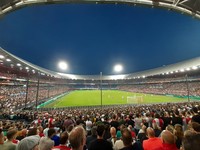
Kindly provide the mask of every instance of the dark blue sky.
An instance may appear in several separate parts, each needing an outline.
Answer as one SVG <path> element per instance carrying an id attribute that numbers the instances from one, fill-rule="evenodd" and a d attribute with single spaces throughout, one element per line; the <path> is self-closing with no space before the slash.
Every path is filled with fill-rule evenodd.
<path id="1" fill-rule="evenodd" d="M 78 4 L 62 4 L 56 5 L 33 6 L 25 8 L 12 12 L 0 19 L 0 46 L 12 53 L 32 63 L 51 70 L 58 71 L 56 63 L 60 60 L 66 60 L 69 64 L 69 70 L 65 73 L 84 74 L 99 74 L 100 71 L 104 74 L 113 74 L 113 65 L 117 63 L 123 64 L 125 70 L 121 73 L 130 73 L 153 68 L 200 56 L 200 20 L 195 19 L 190 16 L 183 15 L 179 13 L 162 9 L 135 6 L 121 5 L 112 5 Z"/>

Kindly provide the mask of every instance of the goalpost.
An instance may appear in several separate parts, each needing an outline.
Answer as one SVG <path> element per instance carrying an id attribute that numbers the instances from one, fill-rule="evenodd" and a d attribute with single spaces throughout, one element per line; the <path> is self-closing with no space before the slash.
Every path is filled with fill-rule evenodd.
<path id="1" fill-rule="evenodd" d="M 134 95 L 136 96 L 127 96 L 127 104 L 139 104 L 143 103 L 143 96 L 138 96 Z"/>

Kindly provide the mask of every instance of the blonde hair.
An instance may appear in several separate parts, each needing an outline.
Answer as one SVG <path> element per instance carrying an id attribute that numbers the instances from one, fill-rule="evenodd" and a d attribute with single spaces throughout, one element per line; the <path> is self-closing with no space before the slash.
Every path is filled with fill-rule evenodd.
<path id="1" fill-rule="evenodd" d="M 72 148 L 73 149 L 79 149 L 80 147 L 85 145 L 85 143 L 84 143 L 86 139 L 86 134 L 85 129 L 81 126 L 77 126 L 73 128 L 69 135 L 69 141 Z"/>

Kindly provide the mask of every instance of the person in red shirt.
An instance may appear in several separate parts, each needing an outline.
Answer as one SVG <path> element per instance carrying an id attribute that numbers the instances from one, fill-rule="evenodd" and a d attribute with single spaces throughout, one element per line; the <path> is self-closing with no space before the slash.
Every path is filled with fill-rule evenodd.
<path id="1" fill-rule="evenodd" d="M 155 133 L 153 129 L 154 128 L 148 127 L 146 131 L 147 133 L 148 139 L 143 141 L 143 149 L 146 150 L 158 150 L 162 148 L 162 140 L 160 139 L 161 138 L 155 137 Z"/>
<path id="2" fill-rule="evenodd" d="M 67 131 L 66 131 L 62 133 L 60 139 L 60 145 L 58 146 L 53 147 L 52 150 L 59 150 L 57 149 L 62 150 L 72 150 L 70 148 L 66 146 L 68 142 L 68 135 Z"/>
<path id="3" fill-rule="evenodd" d="M 178 147 L 177 149 L 175 142 L 176 144 L 176 139 L 174 135 L 169 131 L 167 130 L 163 130 L 161 134 L 161 138 L 163 143 L 162 146 L 163 147 L 159 150 L 178 150 Z"/>
<path id="4" fill-rule="evenodd" d="M 48 126 L 49 128 L 53 128 L 54 126 L 54 122 L 55 120 L 52 115 L 48 120 Z"/>

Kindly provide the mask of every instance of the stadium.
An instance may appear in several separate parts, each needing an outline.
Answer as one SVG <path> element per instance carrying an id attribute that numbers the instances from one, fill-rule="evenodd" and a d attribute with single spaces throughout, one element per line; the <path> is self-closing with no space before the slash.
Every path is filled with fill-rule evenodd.
<path id="1" fill-rule="evenodd" d="M 36 66 L 9 53 L 1 48 L 1 70 L 2 90 L 5 91 L 5 95 L 2 94 L 1 106 L 4 110 L 8 106 L 13 110 L 31 108 L 40 108 L 44 107 L 53 108 L 58 108 L 78 106 L 92 106 L 132 104 L 143 104 L 158 103 L 194 101 L 198 101 L 200 96 L 199 81 L 199 73 L 200 59 L 199 57 L 174 64 L 140 72 L 131 74 L 113 75 L 105 76 L 107 75 L 83 75 L 67 74 L 55 72 Z M 16 92 L 9 95 L 6 93 L 11 93 L 12 91 Z M 18 98 L 17 102 L 13 97 Z"/>
<path id="2" fill-rule="evenodd" d="M 198 72 L 200 64 L 199 58 L 196 58 L 182 62 L 153 69 L 128 74 L 114 75 L 102 75 L 101 73 L 98 75 L 86 75 L 68 74 L 60 73 L 45 69 L 30 63 L 13 55 L 1 47 L 1 57 L 2 89 L 10 93 L 9 91 L 15 91 L 11 97 L 11 94 L 7 99 L 6 92 L 2 94 L 1 107 L 4 108 L 9 104 L 12 110 L 31 108 L 37 108 L 46 107 L 50 108 L 78 106 L 97 106 L 108 105 L 135 104 L 139 103 L 144 104 L 152 103 L 188 101 L 198 100 L 199 93 Z M 152 7 L 159 7 L 176 11 L 186 14 L 198 19 L 200 17 L 199 6 L 200 5 L 198 1 L 158 1 L 149 1 L 141 1 L 125 2 L 117 1 L 112 3 L 124 3 L 136 5 L 142 5 Z M 71 3 L 67 1 L 57 1 L 52 0 L 52 2 L 40 0 L 5 0 L 0 2 L 0 15 L 3 16 L 17 9 L 37 4 Z M 90 1 L 90 3 L 110 3 L 110 1 Z M 20 101 L 14 102 L 12 96 L 20 99 Z M 118 96 L 112 99 L 113 95 L 108 94 L 109 90 L 113 94 Z M 59 101 L 60 105 L 52 105 Z M 88 91 L 92 92 L 94 89 L 94 93 L 87 94 Z M 159 96 L 163 96 L 159 102 Z M 94 95 L 91 99 L 90 94 Z M 89 1 L 81 1 L 85 3 Z M 83 103 L 86 99 L 87 103 Z M 83 96 L 79 95 L 83 93 Z M 70 101 L 67 100 L 69 97 Z M 113 93 L 115 91 L 118 93 Z"/>
<path id="3" fill-rule="evenodd" d="M 112 121 L 116 121 L 127 126 L 130 125 L 134 128 L 132 131 L 136 134 L 142 133 L 143 127 L 152 127 L 160 130 L 161 136 L 165 128 L 169 125 L 181 124 L 185 131 L 189 121 L 199 122 L 199 120 L 194 121 L 193 117 L 198 115 L 200 109 L 199 105 L 200 95 L 200 57 L 195 58 L 156 68 L 127 74 L 111 75 L 105 75 L 101 72 L 97 75 L 68 74 L 52 71 L 36 65 L 16 56 L 5 49 L 0 47 L 0 93 L 0 116 L 1 122 L 0 127 L 3 127 L 4 131 L 9 133 L 9 129 L 18 127 L 18 130 L 37 128 L 42 125 L 43 128 L 47 128 L 57 127 L 63 131 L 67 131 L 69 126 L 64 123 L 68 118 L 73 118 L 73 126 L 78 125 L 80 122 L 86 126 L 87 135 L 91 134 L 92 125 L 101 122 L 109 124 L 112 128 Z M 200 2 L 197 0 L 158 0 L 112 1 L 84 1 L 74 1 L 74 3 L 91 3 L 102 4 L 106 3 L 139 5 L 151 7 L 159 7 L 179 12 L 183 14 L 189 15 L 194 18 L 200 19 Z M 59 0 L 0 0 L 0 16 L 4 16 L 18 9 L 32 5 L 66 3 L 72 3 L 71 1 Z M 161 115 L 162 122 L 156 120 L 156 114 Z M 143 139 L 132 138 L 142 143 Z M 174 119 L 180 117 L 181 123 Z M 86 124 L 88 120 L 92 121 L 90 125 Z M 115 129 L 120 130 L 119 123 Z M 6 120 L 10 120 L 10 123 L 5 124 Z M 181 145 L 180 142 L 177 147 L 179 149 Z M 171 120 L 167 123 L 167 117 Z M 25 123 L 23 124 L 18 122 L 19 120 Z M 130 123 L 132 119 L 134 123 Z"/>

